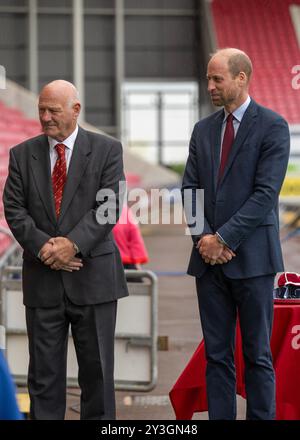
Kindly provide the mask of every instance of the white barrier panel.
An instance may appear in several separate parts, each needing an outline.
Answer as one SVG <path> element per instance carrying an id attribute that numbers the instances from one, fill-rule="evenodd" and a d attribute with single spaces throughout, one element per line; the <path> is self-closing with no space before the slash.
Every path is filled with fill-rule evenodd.
<path id="1" fill-rule="evenodd" d="M 12 375 L 16 378 L 16 383 L 23 384 L 24 380 L 27 376 L 28 366 L 29 361 L 28 344 L 28 339 L 27 334 L 9 334 L 8 332 L 6 339 L 6 347 L 7 359 Z M 71 336 L 69 339 L 68 351 L 67 370 L 67 377 L 73 379 L 77 379 L 78 369 L 75 350 L 72 338 Z"/>
<path id="2" fill-rule="evenodd" d="M 134 347 L 128 346 L 128 342 L 125 340 L 120 340 L 116 339 L 115 344 L 115 379 L 116 381 L 143 382 L 148 383 L 151 379 L 151 371 L 150 364 L 151 366 L 150 352 L 148 348 L 142 347 Z"/>
<path id="3" fill-rule="evenodd" d="M 151 297 L 142 295 L 132 295 L 118 301 L 116 329 L 116 333 L 129 333 L 133 335 L 151 335 Z M 7 329 L 26 331 L 25 313 L 25 309 L 22 298 L 22 292 L 18 291 L 10 291 L 6 296 L 6 325 Z"/>
<path id="4" fill-rule="evenodd" d="M 25 310 L 23 303 L 22 293 L 19 289 L 19 291 L 6 291 L 5 299 L 6 307 L 6 320 L 5 324 L 8 331 L 11 329 L 22 331 L 26 331 Z"/>
<path id="5" fill-rule="evenodd" d="M 139 295 L 133 295 L 133 294 L 128 297 L 122 299 L 118 301 L 118 306 L 116 328 L 116 333 L 128 333 L 134 335 L 144 335 L 148 336 L 151 335 L 151 296 Z"/>
<path id="6" fill-rule="evenodd" d="M 117 339 L 115 343 L 115 380 L 120 381 L 149 382 L 151 378 L 150 359 L 149 349 L 145 351 L 143 347 L 128 347 L 128 342 Z M 7 359 L 11 373 L 15 378 L 17 384 L 23 385 L 27 379 L 28 364 L 29 360 L 28 347 L 28 339 L 26 334 L 8 334 L 6 340 L 6 347 Z M 75 350 L 72 337 L 70 336 L 68 346 L 67 371 L 67 376 L 70 384 L 75 386 L 77 382 L 78 368 Z"/>

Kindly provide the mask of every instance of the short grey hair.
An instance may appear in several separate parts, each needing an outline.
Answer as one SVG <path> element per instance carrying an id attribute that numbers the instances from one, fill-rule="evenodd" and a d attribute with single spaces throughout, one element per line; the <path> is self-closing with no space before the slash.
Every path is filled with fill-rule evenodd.
<path id="1" fill-rule="evenodd" d="M 229 71 L 234 78 L 241 72 L 245 73 L 249 83 L 253 70 L 253 66 L 250 57 L 243 51 L 239 49 L 235 48 L 225 48 L 217 50 L 211 57 L 212 59 L 216 55 L 221 55 L 227 58 Z"/>
<path id="2" fill-rule="evenodd" d="M 247 54 L 243 53 L 232 54 L 228 59 L 228 64 L 229 70 L 232 76 L 235 77 L 241 72 L 245 73 L 249 81 L 251 77 L 253 69 L 252 63 L 250 59 Z"/>

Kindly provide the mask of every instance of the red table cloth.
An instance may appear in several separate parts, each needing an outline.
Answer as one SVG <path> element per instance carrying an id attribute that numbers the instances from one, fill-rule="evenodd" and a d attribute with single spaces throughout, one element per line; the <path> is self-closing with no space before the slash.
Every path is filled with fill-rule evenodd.
<path id="1" fill-rule="evenodd" d="M 274 305 L 274 321 L 271 342 L 271 346 L 276 379 L 276 420 L 287 420 L 300 419 L 300 305 L 298 301 L 290 300 L 277 300 Z M 191 419 L 195 412 L 207 411 L 207 402 L 205 376 L 206 362 L 204 344 L 203 340 L 197 348 L 191 359 L 171 390 L 169 394 L 172 405 L 177 419 Z M 246 398 L 244 378 L 244 362 L 242 352 L 240 328 L 238 326 L 237 333 L 235 358 L 237 386 L 237 394 Z"/>

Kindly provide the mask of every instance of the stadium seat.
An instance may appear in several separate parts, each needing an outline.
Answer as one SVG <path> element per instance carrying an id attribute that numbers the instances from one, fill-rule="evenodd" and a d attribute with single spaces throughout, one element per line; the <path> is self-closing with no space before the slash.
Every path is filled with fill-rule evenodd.
<path id="1" fill-rule="evenodd" d="M 25 117 L 20 110 L 8 107 L 0 100 L 1 121 L 0 119 L 0 226 L 7 228 L 8 227 L 4 218 L 4 213 L 2 201 L 2 196 L 8 169 L 9 151 L 11 147 L 22 142 L 28 138 L 40 134 L 41 130 L 39 121 L 31 119 Z M 0 257 L 10 245 L 13 240 L 5 234 L 0 232 Z"/>
<path id="2" fill-rule="evenodd" d="M 236 0 L 212 0 L 212 14 L 216 31 L 218 47 L 238 47 L 247 52 L 253 61 L 254 69 L 252 84 L 250 91 L 252 97 L 260 103 L 278 112 L 291 124 L 300 124 L 300 91 L 293 88 L 292 83 L 293 76 L 291 71 L 293 66 L 299 64 L 299 48 L 289 9 L 292 4 L 300 4 L 300 0 L 281 0 L 273 1 L 257 0 L 253 1 L 241 0 L 237 4 Z"/>

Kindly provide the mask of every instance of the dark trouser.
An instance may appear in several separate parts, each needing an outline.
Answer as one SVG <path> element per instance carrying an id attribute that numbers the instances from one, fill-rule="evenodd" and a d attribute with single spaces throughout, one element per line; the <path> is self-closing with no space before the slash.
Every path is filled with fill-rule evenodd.
<path id="1" fill-rule="evenodd" d="M 28 383 L 31 405 L 30 413 L 31 419 L 46 419 L 51 420 L 64 419 L 66 406 L 66 365 L 68 336 L 70 323 L 76 352 L 79 369 L 78 379 L 81 390 L 81 419 L 115 419 L 114 370 L 114 339 L 117 303 L 116 301 L 102 304 L 83 306 L 74 305 L 65 295 L 64 303 L 54 308 L 32 308 L 26 307 L 26 317 L 29 340 L 29 348 L 30 358 L 28 378 Z"/>
<path id="2" fill-rule="evenodd" d="M 234 357 L 236 321 L 238 311 L 243 343 L 243 351 L 245 363 L 245 381 L 247 397 L 247 419 L 273 419 L 275 415 L 275 379 L 270 346 L 270 340 L 273 317 L 273 291 L 274 275 L 269 275 L 253 278 L 236 280 L 227 278 L 223 273 L 221 266 L 217 265 L 209 268 L 203 277 L 196 279 L 197 290 L 201 321 L 206 350 L 207 364 L 206 377 L 209 415 L 209 419 L 236 419 L 236 383 Z"/>

